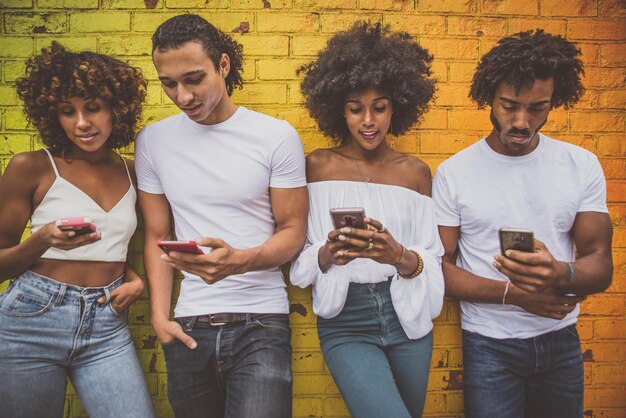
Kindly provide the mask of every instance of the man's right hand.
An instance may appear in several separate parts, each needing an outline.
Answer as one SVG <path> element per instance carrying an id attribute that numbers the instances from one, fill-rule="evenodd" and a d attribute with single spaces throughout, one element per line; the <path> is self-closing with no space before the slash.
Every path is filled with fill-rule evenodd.
<path id="1" fill-rule="evenodd" d="M 586 298 L 583 296 L 569 296 L 561 294 L 550 288 L 538 293 L 530 292 L 518 287 L 511 282 L 509 288 L 506 298 L 506 303 L 518 306 L 530 313 L 540 316 L 555 319 L 562 319 L 568 314 L 575 309 L 577 304 Z"/>
<path id="2" fill-rule="evenodd" d="M 161 344 L 167 344 L 175 339 L 179 340 L 189 348 L 194 350 L 197 346 L 197 342 L 190 336 L 184 332 L 180 324 L 178 322 L 167 320 L 153 320 L 152 325 L 155 332 Z"/>

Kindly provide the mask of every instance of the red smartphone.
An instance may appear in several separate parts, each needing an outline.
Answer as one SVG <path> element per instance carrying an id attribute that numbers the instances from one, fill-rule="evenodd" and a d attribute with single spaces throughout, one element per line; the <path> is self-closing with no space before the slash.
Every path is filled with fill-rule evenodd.
<path id="1" fill-rule="evenodd" d="M 355 207 L 353 208 L 330 208 L 330 214 L 332 219 L 333 225 L 335 229 L 339 229 L 343 227 L 366 228 L 364 219 L 365 215 L 364 209 L 359 207 Z"/>
<path id="2" fill-rule="evenodd" d="M 96 226 L 92 223 L 92 219 L 89 217 L 76 217 L 72 218 L 63 218 L 56 221 L 56 225 L 60 230 L 65 231 L 74 231 L 78 235 L 86 234 L 96 232 Z"/>
<path id="3" fill-rule="evenodd" d="M 195 241 L 190 241 L 186 242 L 182 241 L 172 241 L 158 240 L 157 244 L 164 252 L 169 254 L 170 251 L 174 251 L 179 252 L 195 254 L 204 254 L 204 251 L 199 247 Z"/>

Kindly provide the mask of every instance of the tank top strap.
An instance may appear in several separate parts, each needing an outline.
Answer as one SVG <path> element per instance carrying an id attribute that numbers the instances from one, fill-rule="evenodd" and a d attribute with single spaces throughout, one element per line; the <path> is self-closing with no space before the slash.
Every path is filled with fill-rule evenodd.
<path id="1" fill-rule="evenodd" d="M 122 160 L 125 166 L 126 170 L 129 180 L 129 181 L 132 188 L 133 184 L 132 178 L 130 174 L 129 169 L 124 157 L 120 155 L 120 157 Z"/>
<path id="2" fill-rule="evenodd" d="M 47 148 L 43 148 L 43 152 L 44 150 L 48 156 L 52 166 L 54 172 L 56 176 L 56 177 L 60 177 L 60 175 L 58 169 L 50 152 Z"/>

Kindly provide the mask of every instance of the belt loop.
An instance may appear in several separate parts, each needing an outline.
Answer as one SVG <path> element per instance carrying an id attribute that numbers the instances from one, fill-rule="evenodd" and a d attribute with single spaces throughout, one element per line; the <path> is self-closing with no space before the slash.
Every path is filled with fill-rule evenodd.
<path id="1" fill-rule="evenodd" d="M 65 284 L 61 284 L 60 288 L 55 299 L 54 305 L 58 305 L 62 304 L 67 287 L 67 285 Z"/>
<path id="2" fill-rule="evenodd" d="M 108 287 L 107 287 L 103 288 L 103 289 L 105 297 L 105 302 L 103 303 L 108 303 L 110 300 L 110 292 Z"/>
<path id="3" fill-rule="evenodd" d="M 248 313 L 244 314 L 246 315 L 246 325 L 247 325 L 251 324 L 252 320 L 252 314 Z"/>
<path id="4" fill-rule="evenodd" d="M 185 332 L 189 332 L 192 331 L 197 319 L 197 316 L 193 316 L 189 318 L 188 322 L 184 325 L 183 329 Z"/>

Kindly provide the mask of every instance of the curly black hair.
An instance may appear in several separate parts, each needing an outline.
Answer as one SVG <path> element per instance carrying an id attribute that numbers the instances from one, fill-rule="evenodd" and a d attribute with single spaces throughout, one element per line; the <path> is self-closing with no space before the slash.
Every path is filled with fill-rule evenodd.
<path id="1" fill-rule="evenodd" d="M 350 135 L 343 114 L 345 100 L 348 94 L 370 88 L 379 88 L 390 95 L 393 112 L 390 133 L 397 135 L 404 133 L 428 110 L 429 102 L 435 93 L 435 81 L 431 77 L 431 63 L 434 58 L 405 32 L 391 32 L 388 26 L 383 26 L 379 23 L 372 25 L 366 22 L 356 22 L 351 28 L 332 37 L 325 48 L 319 54 L 316 60 L 300 67 L 296 73 L 304 73 L 304 78 L 301 83 L 301 90 L 306 99 L 306 106 L 310 114 L 317 122 L 321 131 L 341 144 L 346 144 Z"/>
<path id="2" fill-rule="evenodd" d="M 24 101 L 24 108 L 28 121 L 37 128 L 45 145 L 53 149 L 65 149 L 71 145 L 57 117 L 57 106 L 61 101 L 76 96 L 84 98 L 99 98 L 108 102 L 111 108 L 112 118 L 112 132 L 107 141 L 107 146 L 112 149 L 124 147 L 134 141 L 143 103 L 146 93 L 146 82 L 140 71 L 126 63 L 106 55 L 90 52 L 75 53 L 68 51 L 58 42 L 53 41 L 49 49 L 43 48 L 40 54 L 28 60 L 26 67 L 26 76 L 18 79 L 16 83 L 18 96 Z"/>
<path id="3" fill-rule="evenodd" d="M 184 14 L 170 18 L 158 27 L 152 37 L 152 52 L 158 49 L 161 53 L 171 49 L 176 49 L 188 42 L 199 41 L 202 45 L 217 71 L 222 54 L 227 54 L 230 59 L 230 70 L 225 80 L 227 92 L 230 97 L 235 88 L 241 89 L 243 85 L 243 46 L 221 31 L 216 28 L 202 17 L 192 14 Z"/>
<path id="4" fill-rule="evenodd" d="M 571 42 L 559 36 L 552 35 L 540 29 L 518 33 L 501 39 L 499 43 L 482 57 L 473 78 L 469 96 L 482 108 L 492 103 L 498 84 L 503 81 L 514 86 L 517 95 L 522 87 L 531 87 L 536 79 L 544 80 L 554 78 L 554 90 L 551 103 L 552 108 L 563 106 L 567 109 L 579 101 L 585 91 L 580 78 L 584 74 L 583 63 L 579 58 L 581 51 Z"/>

